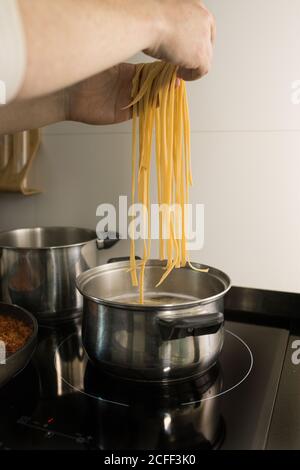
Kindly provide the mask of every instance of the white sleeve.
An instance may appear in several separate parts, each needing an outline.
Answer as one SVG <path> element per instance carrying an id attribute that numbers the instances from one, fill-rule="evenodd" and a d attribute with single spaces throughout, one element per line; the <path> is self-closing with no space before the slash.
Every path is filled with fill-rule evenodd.
<path id="1" fill-rule="evenodd" d="M 26 57 L 25 38 L 17 0 L 0 0 L 0 104 L 5 104 L 14 98 L 22 85 L 24 77 L 26 65 Z"/>

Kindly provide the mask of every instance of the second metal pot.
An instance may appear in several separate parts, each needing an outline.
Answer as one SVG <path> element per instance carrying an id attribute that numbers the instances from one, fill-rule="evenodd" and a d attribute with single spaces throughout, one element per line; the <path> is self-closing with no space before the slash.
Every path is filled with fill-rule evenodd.
<path id="1" fill-rule="evenodd" d="M 197 272 L 188 267 L 174 270 L 160 288 L 155 287 L 161 276 L 164 263 L 157 261 L 149 261 L 146 268 L 145 281 L 145 304 L 139 304 L 137 288 L 132 287 L 128 261 L 104 265 L 81 274 L 77 280 L 77 285 L 84 298 L 83 323 L 83 344 L 91 360 L 105 370 L 122 377 L 135 380 L 165 381 L 182 379 L 207 371 L 217 360 L 222 347 L 224 334 L 223 299 L 230 286 L 230 281 L 227 275 L 214 268 L 209 268 L 209 273 Z"/>
<path id="2" fill-rule="evenodd" d="M 93 230 L 71 227 L 46 227 L 42 228 L 30 228 L 18 229 L 0 233 L 0 300 L 7 303 L 17 304 L 35 314 L 39 320 L 55 320 L 69 318 L 82 310 L 82 298 L 76 288 L 75 281 L 77 276 L 84 271 L 99 264 L 98 259 L 98 250 L 112 246 L 117 241 L 104 238 L 99 240 Z"/>

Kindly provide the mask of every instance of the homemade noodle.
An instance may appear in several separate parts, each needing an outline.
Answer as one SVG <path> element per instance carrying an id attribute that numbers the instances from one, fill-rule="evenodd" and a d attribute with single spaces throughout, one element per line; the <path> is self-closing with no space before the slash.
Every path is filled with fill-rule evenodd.
<path id="1" fill-rule="evenodd" d="M 144 241 L 143 260 L 136 262 L 134 233 L 131 233 L 130 270 L 133 286 L 139 286 L 140 303 L 144 303 L 144 280 L 146 263 L 150 257 L 151 239 L 150 177 L 153 134 L 155 129 L 155 144 L 158 202 L 160 208 L 159 217 L 159 254 L 161 260 L 166 260 L 166 268 L 157 286 L 161 285 L 174 268 L 184 267 L 187 263 L 193 269 L 204 271 L 193 267 L 189 261 L 186 248 L 185 206 L 188 202 L 189 196 L 189 188 L 192 184 L 192 179 L 190 149 L 190 125 L 188 103 L 185 82 L 177 78 L 177 67 L 163 62 L 146 63 L 137 65 L 136 71 L 132 84 L 132 101 L 130 105 L 133 113 L 132 142 L 132 204 L 138 202 L 144 209 L 143 218 L 148 231 Z M 139 269 L 139 279 L 137 273 Z"/>

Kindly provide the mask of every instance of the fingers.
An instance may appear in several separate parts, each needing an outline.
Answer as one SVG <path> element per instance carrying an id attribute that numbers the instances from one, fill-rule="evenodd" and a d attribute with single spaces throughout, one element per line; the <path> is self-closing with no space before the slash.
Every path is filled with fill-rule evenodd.
<path id="1" fill-rule="evenodd" d="M 199 79 L 203 77 L 209 73 L 211 67 L 213 54 L 213 47 L 215 43 L 216 39 L 216 23 L 214 18 L 212 14 L 207 11 L 211 19 L 210 29 L 208 38 L 207 43 L 206 51 L 203 53 L 199 62 L 200 66 L 193 68 L 180 67 L 178 71 L 178 77 L 182 79 L 187 81 L 191 81 Z"/>
<path id="2" fill-rule="evenodd" d="M 201 78 L 207 74 L 208 72 L 208 70 L 202 68 L 194 69 L 181 68 L 183 67 L 179 68 L 177 75 L 179 76 L 177 77 L 186 81 L 193 81 Z"/>
<path id="3" fill-rule="evenodd" d="M 216 22 L 213 16 L 212 17 L 211 34 L 211 41 L 213 46 L 215 45 L 217 32 L 216 23 Z"/>
<path id="4" fill-rule="evenodd" d="M 216 40 L 216 23 L 215 19 L 213 15 L 203 3 L 201 0 L 200 2 L 199 2 L 201 6 L 206 12 L 210 18 L 211 24 L 211 41 L 212 45 L 214 45 Z"/>
<path id="5" fill-rule="evenodd" d="M 216 37 L 216 24 L 213 16 L 201 0 L 160 0 L 160 13 L 163 20 L 160 24 L 161 28 L 156 40 L 150 48 L 146 49 L 146 53 L 157 59 L 172 63 L 179 66 L 178 77 L 187 80 L 195 80 L 202 77 L 208 73 L 211 67 L 213 52 L 213 47 Z"/>

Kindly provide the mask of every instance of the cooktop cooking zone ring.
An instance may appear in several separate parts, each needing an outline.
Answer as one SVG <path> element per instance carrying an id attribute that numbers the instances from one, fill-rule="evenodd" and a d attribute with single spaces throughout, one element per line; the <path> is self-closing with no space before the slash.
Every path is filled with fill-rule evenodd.
<path id="1" fill-rule="evenodd" d="M 225 342 L 230 341 L 237 344 L 234 345 L 239 349 L 239 353 L 248 356 L 248 368 L 242 371 L 240 379 L 231 384 L 227 384 L 225 389 L 223 389 L 217 393 L 212 395 L 206 396 L 198 400 L 177 403 L 180 406 L 187 406 L 192 405 L 217 398 L 223 395 L 227 394 L 235 389 L 245 382 L 251 373 L 254 363 L 253 353 L 247 343 L 239 336 L 229 330 L 224 330 L 227 337 Z M 67 345 L 67 344 L 77 333 L 73 333 L 61 341 L 54 353 L 54 365 L 58 375 L 65 384 L 76 392 L 83 394 L 88 397 L 114 405 L 125 407 L 135 406 L 133 404 L 116 401 L 93 394 L 81 389 L 77 386 L 66 379 L 61 372 L 57 359 L 60 355 L 60 351 L 62 347 Z M 125 381 L 116 377 L 113 379 L 122 385 Z M 185 381 L 197 380 L 197 377 Z M 101 375 L 97 369 L 94 373 Z M 103 378 L 105 379 L 108 375 L 104 374 Z M 152 386 L 160 386 L 157 384 L 152 384 Z M 86 358 L 86 363 L 88 363 L 88 358 Z M 163 387 L 166 385 L 162 384 L 160 385 Z"/>

